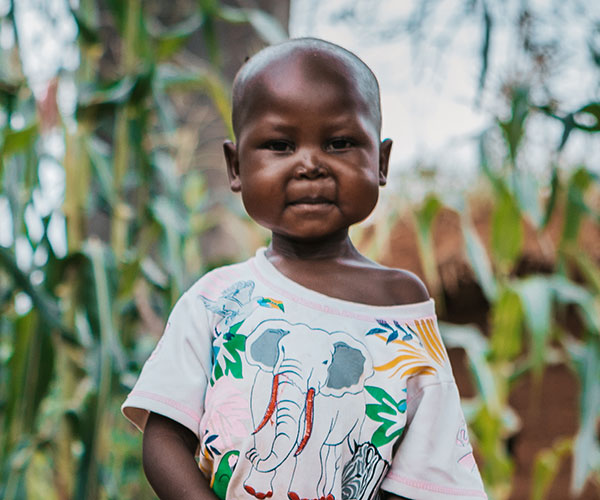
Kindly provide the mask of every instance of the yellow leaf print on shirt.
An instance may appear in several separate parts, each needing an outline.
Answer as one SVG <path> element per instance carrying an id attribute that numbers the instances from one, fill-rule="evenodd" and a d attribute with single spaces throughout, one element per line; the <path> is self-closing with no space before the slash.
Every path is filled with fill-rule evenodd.
<path id="1" fill-rule="evenodd" d="M 418 336 L 411 327 L 407 326 L 419 339 L 421 345 L 400 339 L 396 339 L 389 342 L 384 335 L 374 335 L 385 342 L 397 346 L 396 356 L 388 362 L 373 368 L 377 371 L 392 371 L 388 378 L 394 377 L 398 372 L 402 378 L 417 375 L 433 375 L 448 362 L 448 357 L 434 322 L 431 318 L 414 321 Z"/>
<path id="2" fill-rule="evenodd" d="M 428 318 L 424 320 L 416 320 L 415 324 L 422 340 L 425 348 L 430 356 L 441 366 L 442 366 L 448 362 L 448 358 L 447 353 L 442 341 L 434 320 Z"/>

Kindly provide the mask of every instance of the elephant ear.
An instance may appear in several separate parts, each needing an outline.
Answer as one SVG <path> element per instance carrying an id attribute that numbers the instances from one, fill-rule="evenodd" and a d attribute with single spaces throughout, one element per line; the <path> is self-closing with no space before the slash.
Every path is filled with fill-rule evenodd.
<path id="1" fill-rule="evenodd" d="M 250 363 L 260 366 L 264 370 L 271 371 L 278 361 L 279 355 L 279 341 L 286 335 L 290 333 L 288 330 L 277 328 L 268 328 L 258 335 L 256 339 L 253 341 L 247 354 Z"/>
<path id="2" fill-rule="evenodd" d="M 337 393 L 354 392 L 363 389 L 357 386 L 358 385 L 365 370 L 366 359 L 362 351 L 350 346 L 344 342 L 337 342 L 333 344 L 334 350 L 331 363 L 328 369 L 328 375 L 325 386 L 332 391 L 322 390 L 322 392 Z"/>

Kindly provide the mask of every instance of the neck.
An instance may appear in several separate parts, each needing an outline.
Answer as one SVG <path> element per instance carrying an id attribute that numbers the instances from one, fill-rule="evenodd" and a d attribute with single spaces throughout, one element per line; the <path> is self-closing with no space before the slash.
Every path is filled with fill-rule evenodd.
<path id="1" fill-rule="evenodd" d="M 350 239 L 346 229 L 337 234 L 322 241 L 318 240 L 305 241 L 292 239 L 284 235 L 272 233 L 272 241 L 267 250 L 266 256 L 270 259 L 301 260 L 328 260 L 353 258 L 357 258 L 361 255 L 356 249 Z"/>

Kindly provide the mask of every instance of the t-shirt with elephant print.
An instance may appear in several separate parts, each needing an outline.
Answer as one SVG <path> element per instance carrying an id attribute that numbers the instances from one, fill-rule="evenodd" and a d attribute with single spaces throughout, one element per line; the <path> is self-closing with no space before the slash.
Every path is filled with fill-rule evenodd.
<path id="1" fill-rule="evenodd" d="M 249 261 L 215 269 L 196 282 L 175 305 L 164 332 L 122 408 L 125 415 L 143 431 L 150 411 L 169 417 L 193 431 L 199 437 L 198 463 L 216 495 L 223 499 L 263 499 L 374 500 L 381 490 L 415 500 L 487 498 L 473 454 L 451 366 L 437 326 L 433 300 L 409 305 L 373 306 L 333 298 L 306 288 L 284 276 L 268 260 L 262 248 Z"/>

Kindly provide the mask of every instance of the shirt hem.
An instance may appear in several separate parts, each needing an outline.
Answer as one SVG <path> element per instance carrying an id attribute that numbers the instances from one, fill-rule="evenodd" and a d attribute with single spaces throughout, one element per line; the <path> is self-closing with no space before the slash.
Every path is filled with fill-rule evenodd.
<path id="1" fill-rule="evenodd" d="M 479 498 L 488 500 L 487 494 L 481 490 L 445 486 L 430 482 L 421 480 L 404 477 L 390 471 L 382 483 L 382 488 L 395 494 L 404 495 L 410 495 L 415 493 L 415 490 L 432 494 L 432 496 L 418 497 L 424 500 L 431 500 L 440 498 L 439 495 L 443 495 L 448 498 L 456 500 L 460 498 L 470 499 Z M 403 486 L 400 488 L 395 488 L 389 489 L 385 486 L 391 484 Z M 406 491 L 406 487 L 411 488 Z"/>
<path id="2" fill-rule="evenodd" d="M 127 418 L 143 432 L 149 412 L 156 413 L 170 418 L 191 430 L 194 434 L 198 435 L 198 429 L 201 418 L 197 412 L 187 407 L 181 403 L 170 398 L 157 394 L 144 391 L 133 391 L 127 398 L 121 408 L 123 415 Z M 142 410 L 143 414 L 135 410 Z"/>

